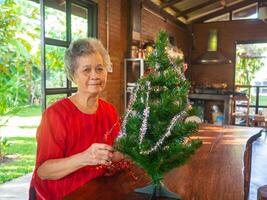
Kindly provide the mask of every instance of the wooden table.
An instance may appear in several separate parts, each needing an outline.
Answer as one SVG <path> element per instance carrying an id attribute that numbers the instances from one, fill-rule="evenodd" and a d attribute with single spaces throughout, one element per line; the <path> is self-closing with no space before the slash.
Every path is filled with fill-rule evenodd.
<path id="1" fill-rule="evenodd" d="M 201 125 L 198 136 L 199 139 L 203 140 L 203 144 L 198 150 L 184 166 L 172 170 L 165 175 L 164 180 L 165 185 L 172 191 L 180 195 L 183 200 L 243 200 L 245 195 L 244 190 L 244 174 L 243 176 L 244 165 L 243 158 L 246 147 L 248 153 L 252 149 L 247 147 L 260 136 L 260 129 L 258 128 L 227 126 Z M 150 181 L 149 177 L 145 174 L 143 170 L 132 164 L 131 168 L 135 173 L 138 180 L 133 179 L 126 170 L 118 173 L 111 177 L 100 177 L 82 186 L 77 190 L 64 198 L 78 200 L 82 199 L 103 200 L 137 200 L 150 199 L 147 195 L 136 193 L 133 190 L 138 187 L 146 186 Z"/>

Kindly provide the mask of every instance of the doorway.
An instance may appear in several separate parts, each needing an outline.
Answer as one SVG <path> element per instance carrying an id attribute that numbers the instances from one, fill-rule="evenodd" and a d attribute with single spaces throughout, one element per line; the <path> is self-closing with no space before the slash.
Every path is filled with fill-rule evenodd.
<path id="1" fill-rule="evenodd" d="M 252 116 L 261 115 L 267 118 L 267 41 L 262 42 L 245 42 L 236 44 L 236 52 L 235 75 L 235 89 L 240 92 L 245 94 L 249 97 L 250 101 L 250 110 L 249 114 Z M 244 109 L 242 105 L 238 105 L 235 109 Z"/>

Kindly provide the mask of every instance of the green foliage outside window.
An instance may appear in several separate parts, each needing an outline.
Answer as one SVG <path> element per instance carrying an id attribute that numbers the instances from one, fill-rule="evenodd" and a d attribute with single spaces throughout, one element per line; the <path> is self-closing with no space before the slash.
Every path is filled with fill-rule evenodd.
<path id="1" fill-rule="evenodd" d="M 249 44 L 251 45 L 238 45 L 237 51 L 236 52 L 237 56 L 236 67 L 236 84 L 239 85 L 251 85 L 252 81 L 255 77 L 256 72 L 260 70 L 264 65 L 263 59 L 261 59 L 262 53 L 267 50 L 266 48 L 261 48 L 254 44 Z"/>
<path id="2" fill-rule="evenodd" d="M 32 25 L 34 29 L 29 30 L 27 26 L 25 26 L 26 21 L 25 18 L 29 16 L 31 20 L 38 17 L 38 9 L 34 8 L 27 8 L 26 12 L 26 4 L 23 8 L 22 4 L 17 3 L 13 0 L 5 0 L 0 5 L 1 14 L 0 17 L 0 68 L 0 115 L 3 115 L 14 110 L 14 108 L 29 102 L 31 93 L 31 88 L 34 84 L 34 81 L 38 79 L 39 68 L 40 62 L 37 58 L 38 54 L 38 47 L 33 53 L 34 47 L 31 42 L 38 38 L 40 30 L 38 25 Z M 28 23 L 30 23 L 29 19 Z"/>
<path id="3" fill-rule="evenodd" d="M 6 155 L 7 151 L 8 147 L 9 149 L 10 144 L 7 138 L 5 137 L 1 137 L 0 135 L 0 158 L 1 158 Z"/>
<path id="4" fill-rule="evenodd" d="M 0 2 L 0 8 L 1 12 L 0 19 L 0 83 L 0 116 L 12 113 L 16 108 L 26 105 L 33 104 L 35 100 L 40 100 L 41 94 L 41 70 L 40 32 L 40 5 L 32 1 L 18 0 L 4 0 Z M 66 78 L 63 67 L 63 57 L 65 49 L 46 45 L 47 75 L 48 80 L 47 84 L 51 87 L 64 87 L 66 84 Z M 56 15 L 50 12 L 46 15 Z M 50 35 L 57 34 L 50 31 Z M 62 32 L 61 34 L 66 34 Z"/>

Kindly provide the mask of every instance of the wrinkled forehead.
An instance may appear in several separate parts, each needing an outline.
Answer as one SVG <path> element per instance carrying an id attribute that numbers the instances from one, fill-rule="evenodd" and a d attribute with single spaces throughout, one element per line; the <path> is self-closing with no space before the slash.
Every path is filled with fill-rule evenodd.
<path id="1" fill-rule="evenodd" d="M 104 61 L 103 58 L 100 53 L 96 52 L 97 53 L 93 53 L 84 55 L 77 57 L 76 62 L 78 68 L 81 67 L 85 66 L 86 65 L 94 67 L 97 66 L 102 65 L 100 66 L 107 67 L 104 65 Z"/>

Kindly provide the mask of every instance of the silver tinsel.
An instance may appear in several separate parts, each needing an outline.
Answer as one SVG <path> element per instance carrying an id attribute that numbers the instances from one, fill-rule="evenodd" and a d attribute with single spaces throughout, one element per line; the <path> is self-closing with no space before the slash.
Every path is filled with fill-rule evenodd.
<path id="1" fill-rule="evenodd" d="M 147 130 L 147 125 L 148 119 L 150 112 L 150 107 L 148 105 L 149 97 L 150 89 L 151 91 L 150 83 L 148 80 L 146 83 L 147 88 L 146 93 L 146 97 L 145 106 L 146 106 L 143 112 L 143 120 L 140 130 L 140 139 L 139 144 L 142 144 L 144 138 Z"/>
<path id="2" fill-rule="evenodd" d="M 130 98 L 129 104 L 127 109 L 126 114 L 121 125 L 121 128 L 118 138 L 125 136 L 126 136 L 126 124 L 128 120 L 128 118 L 132 111 L 132 106 L 136 99 L 138 90 L 139 90 L 139 86 L 140 87 L 138 83 L 135 89 Z"/>
<path id="3" fill-rule="evenodd" d="M 129 116 L 133 113 L 132 107 L 137 97 L 137 92 L 141 89 L 146 89 L 146 99 L 141 99 L 142 103 L 145 103 L 145 108 L 144 110 L 141 118 L 142 118 L 142 124 L 140 128 L 139 135 L 139 144 L 142 144 L 147 131 L 148 125 L 148 120 L 150 113 L 150 108 L 148 105 L 149 98 L 149 94 L 151 90 L 151 86 L 149 81 L 147 81 L 145 85 L 141 87 L 138 83 L 134 91 L 131 96 L 127 110 L 121 126 L 121 130 L 118 138 L 125 136 L 126 136 L 126 125 L 128 121 Z M 162 146 L 164 142 L 171 134 L 171 132 L 173 128 L 178 121 L 182 121 L 188 115 L 187 113 L 190 108 L 189 100 L 187 96 L 187 100 L 185 109 L 173 117 L 164 134 L 150 149 L 143 151 L 139 152 L 142 153 L 140 154 L 147 155 L 158 150 L 160 146 Z M 166 49 L 170 61 L 174 69 L 177 73 L 178 77 L 179 77 L 183 80 L 186 80 L 182 67 L 183 66 L 178 66 L 176 62 L 178 57 L 179 58 L 182 56 L 180 52 L 177 53 L 176 50 L 174 50 L 170 48 L 171 49 Z M 156 72 L 160 67 L 160 64 L 156 63 L 155 68 Z M 170 147 L 166 146 L 162 148 L 165 149 Z"/>
<path id="4" fill-rule="evenodd" d="M 148 150 L 139 152 L 142 154 L 146 154 L 146 155 L 151 153 L 157 150 L 163 143 L 165 139 L 171 135 L 171 131 L 174 126 L 175 125 L 177 121 L 179 121 L 183 119 L 188 115 L 187 113 L 187 109 L 185 109 L 185 110 L 178 114 L 173 117 L 170 124 L 169 125 L 165 133 L 158 141 L 155 145 Z"/>

